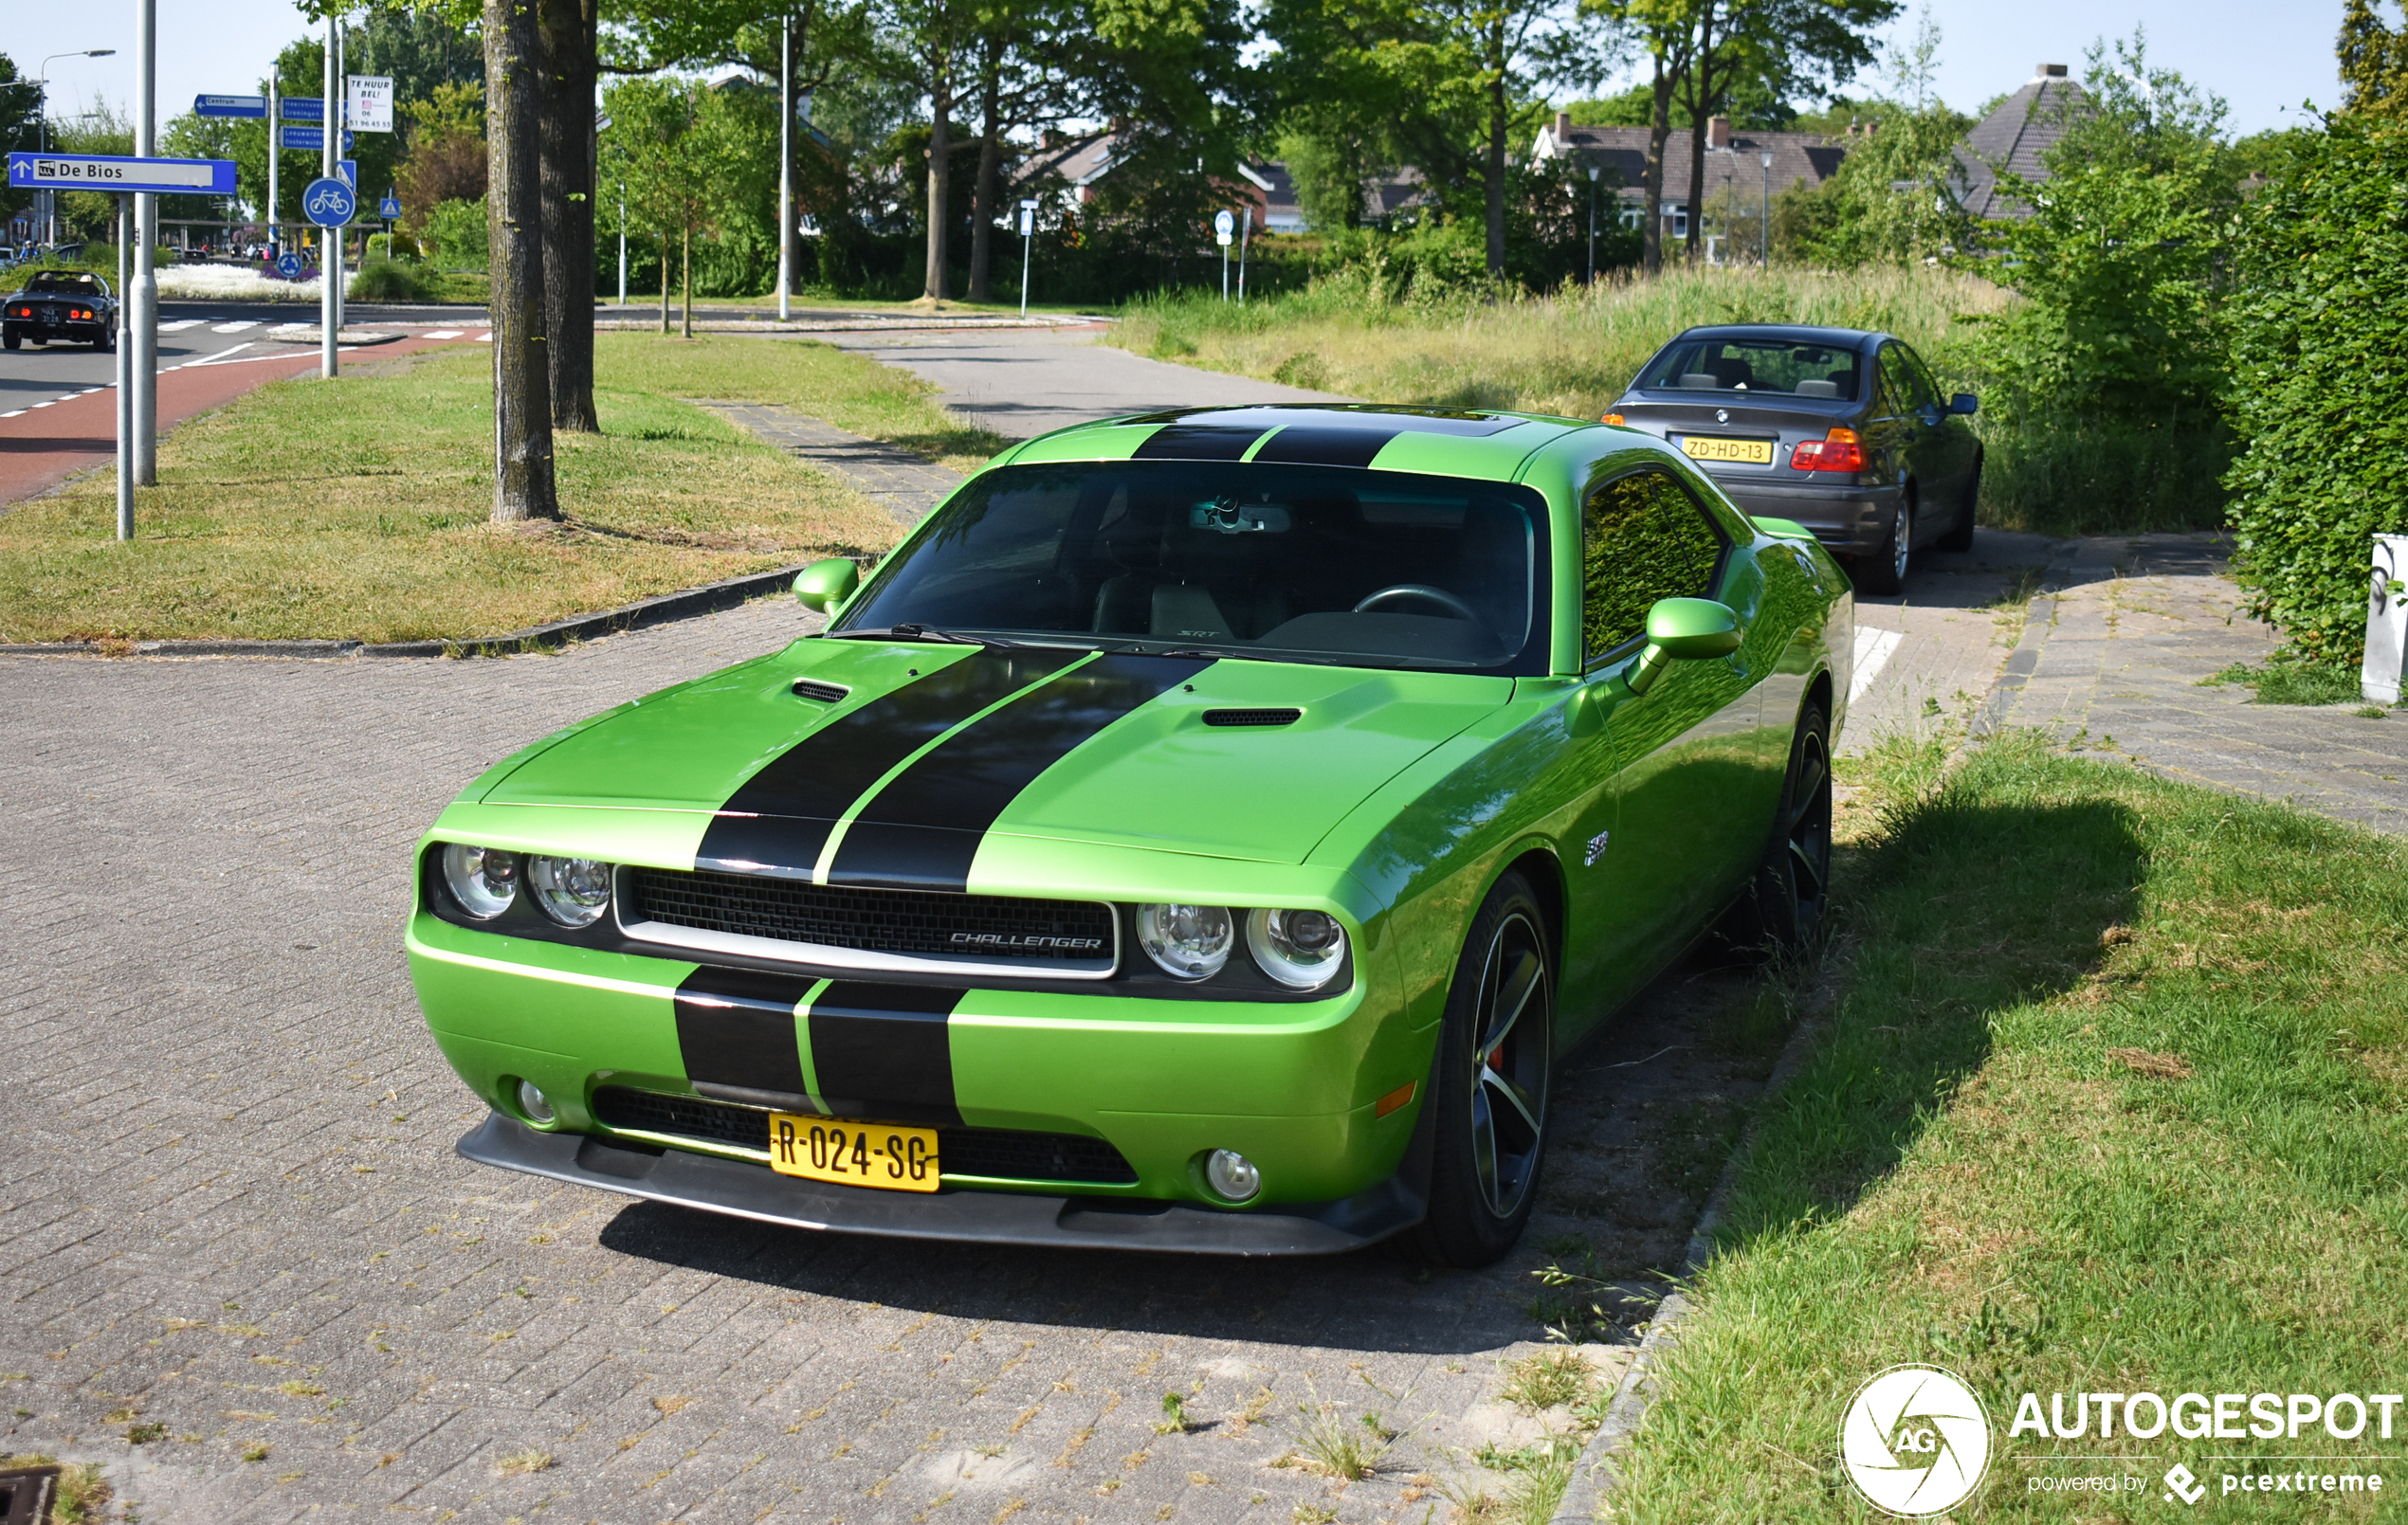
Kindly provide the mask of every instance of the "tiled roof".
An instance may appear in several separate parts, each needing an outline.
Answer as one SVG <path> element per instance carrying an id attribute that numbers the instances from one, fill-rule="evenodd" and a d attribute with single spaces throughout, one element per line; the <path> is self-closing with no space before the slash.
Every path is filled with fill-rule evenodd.
<path id="1" fill-rule="evenodd" d="M 1815 188 L 1834 173 L 1848 150 L 1819 133 L 1740 132 L 1733 135 L 1729 151 L 1709 149 L 1703 157 L 1706 190 L 1717 190 L 1726 175 L 1739 189 L 1761 188 L 1764 172 L 1760 155 L 1767 148 L 1773 153 L 1772 188 L 1776 193 L 1797 183 Z M 1570 127 L 1560 136 L 1552 124 L 1541 129 L 1532 155 L 1534 161 L 1568 156 L 1583 166 L 1598 163 L 1619 177 L 1624 200 L 1642 196 L 1650 129 L 1643 127 Z M 1680 128 L 1672 130 L 1666 143 L 1664 199 L 1685 203 L 1689 193 L 1691 129 Z"/>
<path id="2" fill-rule="evenodd" d="M 1960 157 L 1963 188 L 1961 199 L 1968 212 L 1978 218 L 2028 216 L 2027 209 L 1997 192 L 1995 164 L 2034 182 L 2048 178 L 2042 156 L 2065 135 L 2067 112 L 2081 110 L 2086 99 L 2080 86 L 2063 76 L 2042 73 L 2006 100 L 1971 131 Z"/>

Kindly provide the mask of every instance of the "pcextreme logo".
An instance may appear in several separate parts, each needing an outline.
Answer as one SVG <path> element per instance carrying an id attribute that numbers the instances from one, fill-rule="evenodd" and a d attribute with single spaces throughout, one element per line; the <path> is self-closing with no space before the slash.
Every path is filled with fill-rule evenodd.
<path id="1" fill-rule="evenodd" d="M 1943 1513 L 1969 1496 L 1984 1477 L 1990 1458 L 1991 1437 L 1985 1412 L 1972 1389 L 1954 1373 L 1931 1365 L 1900 1365 L 1878 1373 L 1859 1389 L 1843 1415 L 1839 1445 L 1850 1481 L 1870 1505 L 1896 1516 L 1922 1517 Z"/>

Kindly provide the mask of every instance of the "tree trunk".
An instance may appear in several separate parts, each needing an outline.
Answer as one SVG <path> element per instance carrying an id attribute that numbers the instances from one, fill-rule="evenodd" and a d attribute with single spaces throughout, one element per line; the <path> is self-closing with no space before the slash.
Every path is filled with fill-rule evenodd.
<path id="1" fill-rule="evenodd" d="M 541 159 L 545 317 L 553 425 L 556 430 L 599 432 L 593 391 L 594 169 L 597 145 L 594 125 L 598 10 L 596 0 L 538 0 L 539 27 L 546 64 Z"/>
<path id="2" fill-rule="evenodd" d="M 1686 252 L 1693 260 L 1703 242 L 1704 159 L 1708 122 L 1714 112 L 1719 86 L 1714 53 L 1717 43 L 1715 4 L 1710 0 L 1701 9 L 1697 44 L 1690 60 L 1690 116 L 1692 131 Z"/>
<path id="3" fill-rule="evenodd" d="M 929 148 L 926 263 L 923 297 L 940 301 L 947 296 L 947 237 L 949 221 L 951 81 L 945 69 L 938 69 L 932 93 L 932 136 Z"/>
<path id="4" fill-rule="evenodd" d="M 1006 45 L 1001 38 L 987 39 L 982 64 L 981 92 L 982 128 L 974 194 L 969 300 L 976 303 L 993 300 L 991 273 L 1000 147 L 1001 69 Z"/>
<path id="5" fill-rule="evenodd" d="M 662 246 L 662 263 L 660 281 L 660 336 L 666 336 L 670 331 L 669 308 L 667 300 L 669 295 L 668 279 L 668 269 L 671 256 L 669 234 L 665 227 L 661 233 Z"/>
<path id="6" fill-rule="evenodd" d="M 1487 274 L 1492 281 L 1502 281 L 1505 274 L 1505 204 L 1509 114 L 1505 67 L 1500 60 L 1489 87 L 1489 127 L 1485 164 L 1487 226 L 1486 242 Z"/>
<path id="7" fill-rule="evenodd" d="M 682 338 L 691 339 L 693 336 L 690 249 L 691 230 L 690 227 L 681 230 Z"/>
<path id="8" fill-rule="evenodd" d="M 483 20 L 486 67 L 489 236 L 492 250 L 489 304 L 493 334 L 497 458 L 492 518 L 499 523 L 560 517 L 556 495 L 544 321 L 544 265 L 540 239 L 541 209 L 539 125 L 543 91 L 534 0 L 485 0 Z"/>
<path id="9" fill-rule="evenodd" d="M 1666 176 L 1666 156 L 1669 129 L 1669 111 L 1674 77 L 1659 53 L 1652 83 L 1652 106 L 1644 174 L 1643 272 L 1650 277 L 1660 273 L 1663 262 L 1663 229 L 1662 204 Z"/>

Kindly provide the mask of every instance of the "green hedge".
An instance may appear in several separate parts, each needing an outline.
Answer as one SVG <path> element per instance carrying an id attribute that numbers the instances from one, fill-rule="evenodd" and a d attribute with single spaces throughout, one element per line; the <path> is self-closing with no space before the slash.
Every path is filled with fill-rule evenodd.
<path id="1" fill-rule="evenodd" d="M 2250 205 L 2239 253 L 2239 296 L 2229 315 L 2233 336 L 2232 416 L 2246 446 L 2227 477 L 2239 574 L 2254 594 L 2253 612 L 2285 628 L 2300 656 L 2353 663 L 2362 656 L 2370 536 L 2408 527 L 2408 129 L 2335 116 Z"/>

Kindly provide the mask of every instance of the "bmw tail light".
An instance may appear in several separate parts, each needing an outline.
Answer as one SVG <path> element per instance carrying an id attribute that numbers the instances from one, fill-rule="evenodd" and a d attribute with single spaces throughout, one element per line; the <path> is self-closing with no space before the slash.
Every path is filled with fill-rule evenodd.
<path id="1" fill-rule="evenodd" d="M 1793 448 L 1791 464 L 1795 470 L 1857 473 L 1866 469 L 1866 460 L 1859 436 L 1854 430 L 1844 427 L 1832 427 L 1823 440 L 1801 442 Z"/>

